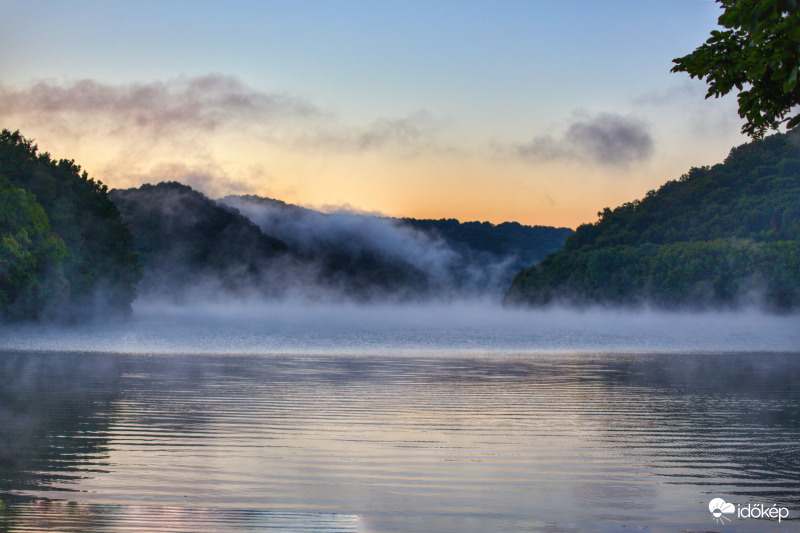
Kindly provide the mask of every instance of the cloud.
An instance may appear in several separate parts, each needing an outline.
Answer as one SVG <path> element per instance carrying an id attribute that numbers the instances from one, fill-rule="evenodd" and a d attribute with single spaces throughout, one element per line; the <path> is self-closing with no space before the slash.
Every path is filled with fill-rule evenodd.
<path id="1" fill-rule="evenodd" d="M 26 88 L 16 90 L 0 86 L 0 113 L 5 116 L 20 116 L 33 120 L 51 120 L 55 117 L 63 120 L 74 115 L 80 117 L 84 124 L 87 119 L 111 119 L 115 125 L 112 133 L 120 133 L 128 129 L 143 130 L 159 136 L 177 129 L 208 132 L 223 126 L 234 126 L 245 123 L 273 122 L 288 119 L 315 119 L 324 114 L 311 103 L 285 94 L 259 92 L 248 87 L 235 77 L 211 74 L 199 77 L 181 77 L 166 81 L 114 85 L 88 79 L 72 82 L 40 81 Z"/>
<path id="2" fill-rule="evenodd" d="M 666 105 L 675 105 L 684 106 L 691 102 L 703 102 L 706 94 L 706 89 L 704 85 L 693 80 L 687 80 L 679 84 L 646 92 L 634 98 L 632 102 L 637 105 L 660 107 Z"/>
<path id="3" fill-rule="evenodd" d="M 677 116 L 685 117 L 677 124 L 680 129 L 669 134 L 675 138 L 681 138 L 685 141 L 696 143 L 700 138 L 707 147 L 710 138 L 720 141 L 724 138 L 723 145 L 738 144 L 749 140 L 738 135 L 738 130 L 744 122 L 738 115 L 738 105 L 736 96 L 732 94 L 719 98 L 706 98 L 707 86 L 704 82 L 697 80 L 685 80 L 681 83 L 643 93 L 632 100 L 633 104 L 639 106 L 639 111 L 655 118 L 656 123 L 665 125 L 670 123 L 670 118 Z"/>
<path id="4" fill-rule="evenodd" d="M 559 159 L 593 163 L 610 166 L 626 166 L 649 159 L 653 152 L 653 141 L 650 133 L 644 123 L 636 119 L 614 114 L 605 113 L 591 117 L 579 119 L 571 123 L 562 137 L 544 136 L 538 137 L 527 143 L 516 147 L 516 153 L 524 159 L 535 160 L 554 160 Z"/>
<path id="5" fill-rule="evenodd" d="M 328 271 L 322 270 L 316 287 L 307 281 L 297 284 L 299 289 L 316 294 L 326 286 L 340 284 L 344 295 L 374 291 L 378 294 L 382 287 L 391 287 L 401 295 L 418 299 L 460 295 L 482 296 L 503 294 L 512 276 L 518 269 L 517 257 L 513 255 L 503 257 L 447 241 L 435 230 L 417 229 L 402 221 L 367 212 L 350 210 L 342 205 L 326 213 L 261 198 L 229 196 L 219 201 L 234 208 L 261 228 L 263 232 L 284 242 L 303 257 L 312 257 L 318 265 L 327 265 Z M 403 278 L 403 284 L 396 283 Z"/>
<path id="6" fill-rule="evenodd" d="M 404 150 L 407 154 L 433 150 L 443 152 L 453 150 L 436 142 L 437 133 L 447 126 L 448 121 L 436 117 L 426 110 L 420 110 L 401 117 L 379 118 L 364 126 L 348 127 L 338 124 L 305 134 L 297 140 L 296 144 L 303 148 L 356 152 L 393 148 Z"/>
<path id="7" fill-rule="evenodd" d="M 397 117 L 381 117 L 361 125 L 352 125 L 306 100 L 289 94 L 261 91 L 250 87 L 235 77 L 215 74 L 196 77 L 184 76 L 169 80 L 144 83 L 114 84 L 88 79 L 72 82 L 40 81 L 23 88 L 11 88 L 0 85 L 0 115 L 7 121 L 14 120 L 22 128 L 30 125 L 56 132 L 62 136 L 108 135 L 118 138 L 131 139 L 144 146 L 160 143 L 167 137 L 172 145 L 187 140 L 198 145 L 223 132 L 241 135 L 284 148 L 302 151 L 329 150 L 358 152 L 396 148 L 409 150 L 436 149 L 435 134 L 447 123 L 424 110 Z"/>
<path id="8" fill-rule="evenodd" d="M 355 137 L 355 145 L 362 150 L 385 145 L 391 142 L 403 145 L 415 144 L 423 141 L 427 134 L 436 129 L 438 123 L 429 112 L 421 111 L 406 117 L 390 119 L 381 119 L 376 121 Z"/>

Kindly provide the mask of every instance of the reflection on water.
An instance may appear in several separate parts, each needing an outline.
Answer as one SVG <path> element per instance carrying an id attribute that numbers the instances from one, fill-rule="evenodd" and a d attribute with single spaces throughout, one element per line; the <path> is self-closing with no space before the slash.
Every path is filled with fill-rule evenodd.
<path id="1" fill-rule="evenodd" d="M 210 532 L 236 531 L 240 532 L 273 531 L 287 531 L 299 533 L 354 533 L 359 531 L 358 516 L 326 513 L 282 512 L 193 507 L 128 505 L 104 505 L 73 502 L 67 503 L 40 500 L 28 505 L 17 505 L 4 509 L 7 523 L 3 530 L 42 532 L 47 531 L 107 532 L 111 531 Z"/>
<path id="2" fill-rule="evenodd" d="M 796 520 L 800 506 L 800 354 L 487 354 L 470 356 L 366 355 L 165 355 L 0 353 L 0 530 L 134 530 L 435 531 L 615 531 L 619 530 L 790 531 L 798 524 L 739 519 L 722 527 L 713 522 L 707 504 L 715 495 L 739 504 L 761 503 L 788 507 Z"/>
<path id="3" fill-rule="evenodd" d="M 79 482 L 82 477 L 103 468 L 107 450 L 106 434 L 113 401 L 119 394 L 121 370 L 119 359 L 95 355 L 77 357 L 63 354 L 0 354 L 0 492 L 23 491 L 57 483 L 65 487 Z"/>

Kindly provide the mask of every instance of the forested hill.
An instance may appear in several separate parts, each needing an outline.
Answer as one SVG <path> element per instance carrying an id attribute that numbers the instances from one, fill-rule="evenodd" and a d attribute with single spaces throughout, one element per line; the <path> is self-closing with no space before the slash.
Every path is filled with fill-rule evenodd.
<path id="1" fill-rule="evenodd" d="M 566 240 L 573 232 L 571 228 L 543 226 L 529 226 L 513 222 L 506 222 L 495 225 L 489 222 L 460 222 L 455 219 L 423 219 L 403 218 L 398 220 L 403 224 L 438 238 L 442 238 L 455 249 L 483 252 L 499 257 L 514 257 L 514 266 L 522 267 L 538 260 L 561 248 Z"/>
<path id="2" fill-rule="evenodd" d="M 463 296 L 485 295 L 501 297 L 512 277 L 519 269 L 559 249 L 573 229 L 538 226 L 532 227 L 513 222 L 496 225 L 486 222 L 460 222 L 454 219 L 424 220 L 348 212 L 325 213 L 271 199 L 249 195 L 225 197 L 220 201 L 248 217 L 266 233 L 285 242 L 302 257 L 319 266 L 317 283 L 329 283 L 333 280 L 347 292 L 377 289 L 414 298 L 459 294 Z"/>
<path id="3" fill-rule="evenodd" d="M 369 214 L 346 212 L 324 213 L 278 200 L 251 195 L 226 197 L 219 200 L 224 204 L 234 207 L 257 223 L 265 232 L 289 243 L 294 243 L 300 247 L 318 250 L 327 244 L 341 248 L 341 241 L 370 241 L 375 235 L 372 230 L 381 227 L 390 227 L 426 238 L 434 244 L 443 244 L 452 251 L 464 256 L 463 261 L 482 261 L 476 254 L 483 255 L 483 260 L 510 259 L 509 267 L 513 269 L 508 278 L 521 268 L 541 259 L 561 248 L 567 237 L 573 233 L 573 229 L 544 226 L 528 226 L 513 222 L 506 222 L 496 225 L 489 222 L 461 222 L 455 219 L 429 219 L 395 218 Z"/>
<path id="4" fill-rule="evenodd" d="M 156 185 L 145 184 L 138 188 L 110 191 L 109 196 L 114 201 L 131 229 L 144 270 L 140 291 L 145 296 L 166 294 L 179 300 L 193 290 L 223 290 L 231 293 L 244 294 L 256 288 L 265 293 L 279 289 L 268 279 L 267 272 L 274 263 L 282 258 L 288 250 L 286 244 L 262 233 L 257 226 L 238 213 L 230 211 L 199 192 L 177 182 L 163 182 Z"/>
<path id="5" fill-rule="evenodd" d="M 556 302 L 575 303 L 637 304 L 647 303 L 668 307 L 686 306 L 705 308 L 734 307 L 745 304 L 754 304 L 785 311 L 800 306 L 800 133 L 779 134 L 734 148 L 723 163 L 710 167 L 694 168 L 677 180 L 668 182 L 657 191 L 651 191 L 642 199 L 601 211 L 595 223 L 582 225 L 567 240 L 563 249 L 517 274 L 506 296 L 506 302 L 538 305 Z"/>
<path id="6" fill-rule="evenodd" d="M 47 153 L 38 153 L 37 146 L 16 132 L 4 130 L 0 133 L 0 321 L 55 319 L 65 321 L 130 312 L 131 303 L 135 296 L 140 273 L 132 238 L 115 205 L 108 199 L 106 186 L 90 178 L 71 160 L 53 161 Z"/>
<path id="7" fill-rule="evenodd" d="M 454 220 L 434 221 L 390 218 L 348 212 L 324 213 L 271 199 L 252 196 L 234 196 L 215 201 L 183 184 L 172 182 L 109 192 L 130 227 L 145 271 L 140 288 L 141 295 L 181 301 L 197 296 L 298 297 L 312 299 L 387 300 L 419 300 L 480 295 L 500 299 L 514 274 L 524 265 L 542 258 L 561 247 L 572 230 L 564 228 L 527 227 L 518 224 L 460 223 Z"/>

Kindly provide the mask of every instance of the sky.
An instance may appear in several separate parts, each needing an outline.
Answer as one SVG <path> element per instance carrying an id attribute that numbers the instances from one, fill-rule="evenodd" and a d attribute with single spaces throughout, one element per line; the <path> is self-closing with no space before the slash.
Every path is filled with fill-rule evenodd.
<path id="1" fill-rule="evenodd" d="M 705 83 L 670 71 L 672 59 L 689 53 L 706 40 L 720 13 L 713 0 L 554 0 L 366 1 L 0 0 L 0 127 L 20 131 L 53 157 L 71 159 L 112 189 L 170 180 L 183 182 L 214 198 L 230 194 L 256 194 L 321 209 L 346 209 L 390 215 L 575 227 L 596 220 L 598 210 L 630 201 L 697 166 L 721 163 L 732 147 L 744 143 L 735 96 L 705 100 Z"/>

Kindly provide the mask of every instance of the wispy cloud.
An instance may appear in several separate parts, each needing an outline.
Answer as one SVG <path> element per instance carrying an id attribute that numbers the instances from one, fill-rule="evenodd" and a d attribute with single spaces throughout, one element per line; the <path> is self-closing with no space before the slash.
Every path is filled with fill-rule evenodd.
<path id="1" fill-rule="evenodd" d="M 679 105 L 683 106 L 693 102 L 702 102 L 705 98 L 706 90 L 703 84 L 695 82 L 691 80 L 687 80 L 682 83 L 663 88 L 652 90 L 636 96 L 632 101 L 635 105 L 652 106 Z"/>
<path id="2" fill-rule="evenodd" d="M 222 126 L 234 126 L 239 124 L 290 119 L 314 119 L 324 114 L 311 103 L 286 94 L 261 92 L 251 89 L 235 77 L 212 74 L 200 77 L 181 77 L 167 81 L 113 85 L 89 79 L 72 82 L 41 81 L 22 89 L 0 88 L 0 113 L 6 116 L 22 116 L 31 119 L 63 118 L 69 115 L 79 115 L 84 121 L 102 118 L 112 119 L 116 123 L 115 134 L 130 129 L 144 130 L 155 134 L 171 132 L 176 129 L 211 131 Z"/>
<path id="3" fill-rule="evenodd" d="M 364 151 L 391 148 L 431 148 L 436 132 L 446 123 L 425 110 L 398 117 L 382 117 L 361 125 L 353 125 L 303 98 L 283 93 L 261 91 L 250 87 L 236 77 L 211 74 L 198 77 L 180 77 L 170 80 L 145 83 L 114 84 L 88 79 L 72 82 L 40 81 L 23 88 L 11 88 L 0 85 L 0 116 L 18 123 L 47 127 L 75 135 L 94 133 L 159 141 L 166 137 L 173 139 L 177 136 L 207 137 L 225 129 L 250 136 L 261 141 L 296 150 L 331 150 Z"/>
<path id="4" fill-rule="evenodd" d="M 232 176 L 223 169 L 212 163 L 208 163 L 200 165 L 191 165 L 174 163 L 157 164 L 141 172 L 120 176 L 125 184 L 132 186 L 136 186 L 141 183 L 150 183 L 154 184 L 163 181 L 175 181 L 189 186 L 213 198 L 234 194 L 250 194 L 253 188 L 251 181 L 264 181 L 267 177 L 258 175 L 255 180 L 250 176 Z"/>
<path id="5" fill-rule="evenodd" d="M 569 125 L 563 136 L 557 138 L 550 135 L 537 137 L 527 143 L 516 146 L 514 150 L 518 156 L 530 160 L 570 160 L 593 163 L 610 166 L 625 166 L 646 160 L 652 155 L 654 143 L 647 126 L 640 120 L 615 114 L 605 113 L 590 117 L 578 118 Z"/>
<path id="6" fill-rule="evenodd" d="M 360 149 L 368 149 L 383 146 L 389 143 L 397 143 L 403 145 L 416 144 L 424 140 L 427 136 L 435 131 L 439 124 L 429 112 L 421 111 L 403 118 L 381 119 L 377 120 L 364 130 L 356 134 L 354 145 Z"/>
<path id="7" fill-rule="evenodd" d="M 437 118 L 430 112 L 422 110 L 401 117 L 383 118 L 377 119 L 366 125 L 357 127 L 347 127 L 340 125 L 333 125 L 310 132 L 297 140 L 297 144 L 304 148 L 313 148 L 343 151 L 364 151 L 394 148 L 414 152 L 429 150 L 446 151 L 445 146 L 436 142 L 437 134 L 448 125 L 446 120 Z"/>
<path id="8" fill-rule="evenodd" d="M 725 137 L 724 144 L 731 144 L 745 142 L 746 138 L 737 136 L 737 129 L 741 127 L 742 120 L 738 117 L 736 96 L 732 94 L 719 98 L 706 98 L 707 87 L 704 82 L 696 80 L 685 80 L 684 82 L 644 93 L 633 99 L 632 103 L 639 107 L 640 112 L 650 115 L 660 115 L 659 123 L 667 123 L 664 117 L 677 116 L 686 117 L 677 125 L 684 131 L 672 133 L 673 135 L 708 145 L 710 139 L 718 142 Z"/>

